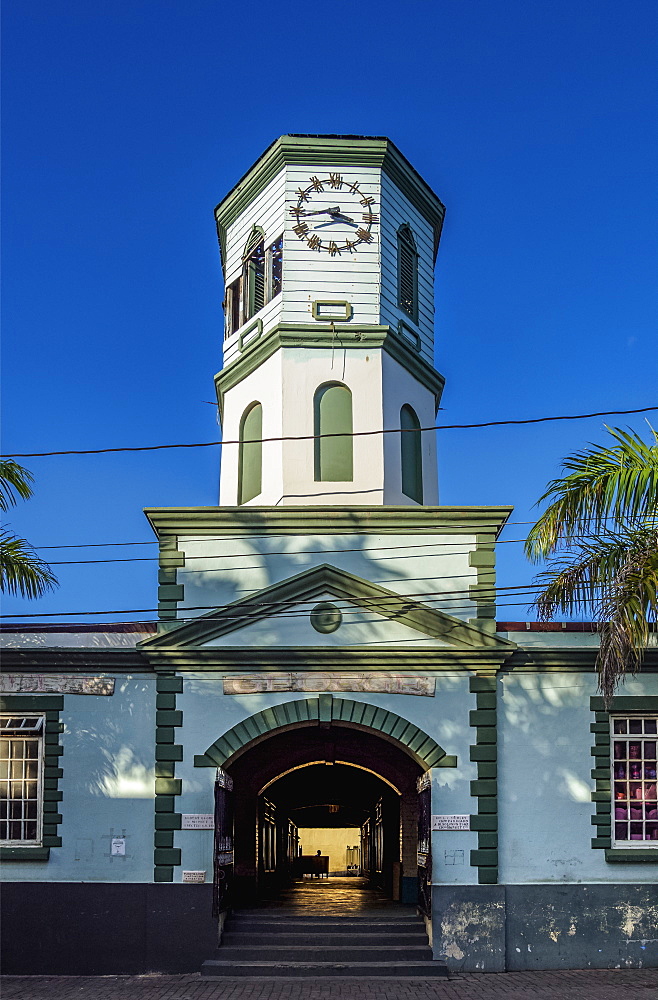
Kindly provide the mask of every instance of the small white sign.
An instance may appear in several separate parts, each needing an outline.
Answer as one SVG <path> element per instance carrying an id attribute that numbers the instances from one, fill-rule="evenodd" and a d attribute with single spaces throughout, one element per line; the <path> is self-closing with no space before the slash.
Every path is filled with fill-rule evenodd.
<path id="1" fill-rule="evenodd" d="M 466 814 L 454 814 L 450 815 L 432 815 L 432 831 L 466 831 L 470 830 L 470 815 Z"/>
<path id="2" fill-rule="evenodd" d="M 213 814 L 182 814 L 181 819 L 181 829 L 188 830 L 210 830 L 214 829 L 214 818 Z"/>
<path id="3" fill-rule="evenodd" d="M 185 883 L 205 883 L 206 871 L 182 871 L 182 881 Z"/>
<path id="4" fill-rule="evenodd" d="M 126 850 L 126 842 L 124 837 L 117 837 L 111 839 L 111 856 L 125 856 Z"/>

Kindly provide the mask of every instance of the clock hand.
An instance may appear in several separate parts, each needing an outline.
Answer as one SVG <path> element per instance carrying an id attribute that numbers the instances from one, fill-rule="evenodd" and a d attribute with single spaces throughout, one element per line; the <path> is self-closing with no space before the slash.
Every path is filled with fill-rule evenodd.
<path id="1" fill-rule="evenodd" d="M 311 216 L 321 214 L 325 214 L 336 215 L 341 213 L 338 207 L 333 208 L 328 208 L 321 210 L 313 211 L 309 212 L 304 210 L 302 214 L 305 216 Z"/>

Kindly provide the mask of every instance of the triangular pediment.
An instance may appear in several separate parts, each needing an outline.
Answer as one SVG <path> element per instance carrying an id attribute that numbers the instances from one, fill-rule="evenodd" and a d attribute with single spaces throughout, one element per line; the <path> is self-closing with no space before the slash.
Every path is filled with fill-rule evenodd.
<path id="1" fill-rule="evenodd" d="M 246 642 L 255 646 L 280 644 L 280 628 L 287 632 L 284 645 L 302 644 L 294 638 L 294 623 L 302 618 L 308 623 L 312 602 L 335 602 L 350 625 L 330 635 L 318 635 L 319 642 L 330 640 L 348 646 L 354 641 L 356 626 L 365 629 L 371 643 L 415 644 L 423 640 L 436 648 L 507 652 L 514 648 L 514 644 L 425 604 L 421 600 L 400 594 L 324 563 L 237 601 L 181 624 L 172 622 L 166 631 L 142 641 L 139 646 L 143 651 L 236 646 Z"/>

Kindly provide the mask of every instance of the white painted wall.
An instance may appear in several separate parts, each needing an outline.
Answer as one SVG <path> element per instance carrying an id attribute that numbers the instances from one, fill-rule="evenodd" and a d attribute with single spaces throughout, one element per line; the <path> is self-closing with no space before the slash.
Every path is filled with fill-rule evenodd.
<path id="1" fill-rule="evenodd" d="M 468 565 L 469 554 L 476 546 L 475 536 L 399 534 L 341 534 L 268 536 L 265 532 L 260 536 L 217 538 L 181 536 L 178 547 L 186 556 L 186 565 L 178 571 L 178 582 L 184 585 L 184 600 L 179 606 L 181 616 L 199 615 L 205 612 L 191 609 L 202 607 L 210 609 L 223 606 L 311 568 L 327 563 L 402 595 L 417 595 L 432 606 L 465 620 L 475 616 L 475 606 L 468 596 L 468 587 L 476 582 L 476 569 Z"/>
<path id="2" fill-rule="evenodd" d="M 384 352 L 382 358 L 382 380 L 383 424 L 385 428 L 400 428 L 400 410 L 406 403 L 414 408 L 422 428 L 435 426 L 435 399 L 433 393 L 416 380 L 401 364 Z M 401 434 L 388 434 L 383 439 L 385 480 L 384 491 L 384 503 L 393 505 L 402 504 L 417 505 L 402 492 L 401 459 Z M 439 501 L 437 469 L 436 432 L 430 431 L 422 434 L 423 500 L 423 505 L 438 505 Z"/>

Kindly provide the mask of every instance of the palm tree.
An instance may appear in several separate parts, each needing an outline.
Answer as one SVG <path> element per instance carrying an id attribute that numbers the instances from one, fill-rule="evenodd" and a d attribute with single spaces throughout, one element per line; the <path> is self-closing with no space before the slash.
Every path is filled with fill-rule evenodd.
<path id="1" fill-rule="evenodd" d="M 557 614 L 590 614 L 597 623 L 601 642 L 597 658 L 599 688 L 608 704 L 624 673 L 638 669 L 652 629 L 658 619 L 658 434 L 650 427 L 652 441 L 648 445 L 637 433 L 606 427 L 615 442 L 608 447 L 593 445 L 566 458 L 561 466 L 565 474 L 551 482 L 538 502 L 551 501 L 526 538 L 525 553 L 535 562 L 548 558 L 547 568 L 535 580 L 543 588 L 533 604 L 541 621 L 550 620 Z"/>
<path id="2" fill-rule="evenodd" d="M 56 578 L 46 563 L 37 556 L 28 542 L 13 534 L 2 527 L 0 531 L 0 591 L 35 599 L 58 585 Z M 32 486 L 33 477 L 30 472 L 11 459 L 2 459 L 0 463 L 0 511 L 6 511 L 21 499 L 28 500 L 32 495 Z"/>

